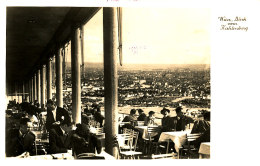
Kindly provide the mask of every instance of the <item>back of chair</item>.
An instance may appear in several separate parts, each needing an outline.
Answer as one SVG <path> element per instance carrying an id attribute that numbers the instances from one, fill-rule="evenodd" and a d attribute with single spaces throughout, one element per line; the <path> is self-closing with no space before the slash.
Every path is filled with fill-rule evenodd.
<path id="1" fill-rule="evenodd" d="M 139 132 L 133 130 L 132 133 L 132 137 L 134 152 L 136 149 L 136 148 L 138 140 Z"/>
<path id="2" fill-rule="evenodd" d="M 97 128 L 96 129 L 96 135 L 102 135 L 103 131 L 103 128 L 101 127 Z"/>
<path id="3" fill-rule="evenodd" d="M 187 134 L 187 141 L 190 142 L 194 141 L 202 135 L 199 133 L 195 133 L 193 134 Z"/>
<path id="4" fill-rule="evenodd" d="M 151 141 L 153 136 L 154 136 L 155 133 L 159 133 L 160 131 L 159 127 L 155 126 L 148 126 L 147 129 L 148 136 L 150 141 Z"/>
<path id="5" fill-rule="evenodd" d="M 124 128 L 123 129 L 123 134 L 131 134 L 133 130 L 132 129 Z"/>

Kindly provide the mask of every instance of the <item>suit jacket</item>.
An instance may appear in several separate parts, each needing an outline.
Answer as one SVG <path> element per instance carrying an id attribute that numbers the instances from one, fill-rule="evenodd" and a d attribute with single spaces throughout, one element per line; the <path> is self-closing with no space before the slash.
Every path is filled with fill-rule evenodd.
<path id="1" fill-rule="evenodd" d="M 142 113 L 142 115 L 141 113 L 137 119 L 137 121 L 144 121 L 146 117 L 145 113 Z"/>
<path id="2" fill-rule="evenodd" d="M 12 129 L 8 131 L 6 137 L 6 156 L 9 157 L 14 157 L 19 155 L 25 152 L 29 152 L 31 156 L 33 153 L 34 147 L 35 135 L 31 132 L 29 131 L 27 134 L 23 135 L 21 133 L 19 130 L 20 129 Z"/>
<path id="3" fill-rule="evenodd" d="M 176 128 L 175 127 L 174 118 L 173 117 L 165 116 L 167 117 L 163 117 L 162 120 L 162 131 L 164 132 L 171 131 Z"/>
<path id="4" fill-rule="evenodd" d="M 59 126 L 55 126 L 50 130 L 49 135 L 49 153 L 53 154 L 58 153 L 66 153 L 67 151 L 71 146 L 71 137 L 73 133 L 64 134 L 60 127 Z"/>
<path id="5" fill-rule="evenodd" d="M 90 134 L 87 136 L 83 137 L 78 135 L 79 134 L 74 133 L 72 137 L 72 141 L 73 147 L 75 149 L 73 149 L 77 156 L 78 155 L 82 153 L 95 153 L 96 150 L 99 155 L 101 152 L 102 147 L 101 143 L 101 139 L 100 139 L 95 136 L 91 134 Z"/>
<path id="6" fill-rule="evenodd" d="M 183 130 L 184 131 L 187 124 L 192 123 L 195 121 L 190 117 L 184 115 L 181 117 L 175 117 L 176 121 L 177 121 L 176 126 L 176 131 L 182 131 Z"/>
<path id="7" fill-rule="evenodd" d="M 67 121 L 71 121 L 70 118 L 68 111 L 63 108 L 59 107 L 57 107 L 56 110 L 56 121 L 55 121 L 54 116 L 52 112 L 53 111 L 47 111 L 46 126 L 46 128 L 49 132 L 52 127 L 53 129 L 53 124 L 54 122 L 59 121 L 63 120 L 62 119 L 62 116 L 64 116 L 64 120 Z"/>

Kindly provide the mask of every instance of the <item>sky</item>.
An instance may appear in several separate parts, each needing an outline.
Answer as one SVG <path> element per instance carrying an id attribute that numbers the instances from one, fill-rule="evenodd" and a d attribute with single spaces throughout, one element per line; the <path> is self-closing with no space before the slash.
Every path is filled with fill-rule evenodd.
<path id="1" fill-rule="evenodd" d="M 123 8 L 123 63 L 126 64 L 210 64 L 210 9 L 190 8 Z M 103 16 L 102 18 L 103 10 L 101 9 L 85 26 L 84 30 L 85 30 L 84 40 L 85 44 L 85 62 L 103 62 Z"/>

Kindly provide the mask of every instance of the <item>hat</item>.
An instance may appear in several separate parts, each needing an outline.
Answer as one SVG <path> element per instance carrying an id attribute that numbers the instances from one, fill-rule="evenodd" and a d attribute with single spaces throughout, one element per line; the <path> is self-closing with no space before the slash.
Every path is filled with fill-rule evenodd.
<path id="1" fill-rule="evenodd" d="M 181 112 L 182 109 L 184 109 L 180 106 L 179 106 L 175 109 L 176 113 Z"/>
<path id="2" fill-rule="evenodd" d="M 147 114 L 152 115 L 156 113 L 153 111 L 149 111 L 149 113 Z"/>
<path id="3" fill-rule="evenodd" d="M 170 113 L 170 110 L 165 108 L 164 107 L 161 111 L 161 114 L 164 114 L 166 112 Z"/>
<path id="4" fill-rule="evenodd" d="M 138 109 L 138 113 L 140 113 L 145 112 L 141 109 Z"/>

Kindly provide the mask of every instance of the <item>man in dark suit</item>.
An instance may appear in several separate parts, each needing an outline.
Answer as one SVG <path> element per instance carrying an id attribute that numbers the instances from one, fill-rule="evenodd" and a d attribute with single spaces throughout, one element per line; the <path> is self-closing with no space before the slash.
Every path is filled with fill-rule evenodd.
<path id="1" fill-rule="evenodd" d="M 68 121 L 62 120 L 61 120 L 59 125 L 56 125 L 51 128 L 49 134 L 49 152 L 50 154 L 61 153 L 66 153 L 69 148 L 71 148 L 71 138 L 73 134 L 72 127 L 72 123 Z"/>
<path id="2" fill-rule="evenodd" d="M 32 123 L 29 118 L 22 118 L 20 121 L 20 125 L 19 129 L 11 129 L 7 132 L 6 139 L 6 156 L 8 157 L 12 157 L 20 155 L 25 152 L 30 154 L 30 155 L 34 154 L 33 152 L 34 148 L 35 136 L 30 130 L 31 126 L 32 128 Z"/>
<path id="3" fill-rule="evenodd" d="M 47 110 L 46 127 L 47 131 L 51 131 L 49 130 L 55 125 L 59 125 L 62 120 L 64 121 L 65 119 L 66 123 L 71 122 L 71 119 L 69 115 L 68 111 L 63 108 L 59 107 L 57 107 L 54 101 L 50 99 L 47 102 Z"/>
<path id="4" fill-rule="evenodd" d="M 137 121 L 144 121 L 146 117 L 146 115 L 142 109 L 138 109 L 139 117 L 138 116 Z"/>
<path id="5" fill-rule="evenodd" d="M 182 109 L 183 108 L 179 106 L 174 110 L 176 111 L 176 115 L 177 115 L 175 119 L 176 123 L 176 131 L 184 131 L 186 127 L 187 124 L 192 123 L 195 121 L 190 117 L 183 115 Z"/>

